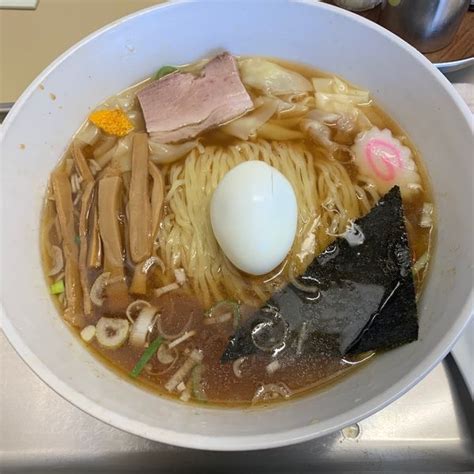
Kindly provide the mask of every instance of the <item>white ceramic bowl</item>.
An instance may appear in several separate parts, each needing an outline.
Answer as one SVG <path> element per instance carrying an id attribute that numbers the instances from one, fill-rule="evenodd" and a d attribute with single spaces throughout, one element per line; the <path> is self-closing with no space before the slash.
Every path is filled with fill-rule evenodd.
<path id="1" fill-rule="evenodd" d="M 375 412 L 410 388 L 444 357 L 468 320 L 472 305 L 472 135 L 470 114 L 447 80 L 420 54 L 398 38 L 374 24 L 342 10 L 309 1 L 278 2 L 230 1 L 179 2 L 139 12 L 107 27 L 80 42 L 51 65 L 27 89 L 8 116 L 2 128 L 2 278 L 3 330 L 20 355 L 45 382 L 81 409 L 110 424 L 144 437 L 176 445 L 205 449 L 236 450 L 276 447 L 324 435 Z M 439 215 L 437 246 L 430 279 L 420 306 L 420 340 L 380 356 L 363 369 L 325 391 L 267 409 L 213 409 L 188 406 L 158 397 L 124 380 L 101 364 L 80 344 L 59 317 L 49 297 L 41 269 L 38 238 L 40 209 L 48 175 L 91 108 L 116 92 L 154 72 L 161 64 L 185 64 L 224 48 L 236 54 L 276 56 L 306 63 L 338 74 L 371 90 L 381 105 L 406 129 L 421 152 L 432 178 Z"/>

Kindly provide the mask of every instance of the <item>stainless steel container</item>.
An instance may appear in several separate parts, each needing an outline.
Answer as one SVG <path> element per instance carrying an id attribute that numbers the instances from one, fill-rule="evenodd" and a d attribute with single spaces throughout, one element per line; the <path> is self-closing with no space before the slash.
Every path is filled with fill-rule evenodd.
<path id="1" fill-rule="evenodd" d="M 410 43 L 422 52 L 432 52 L 443 48 L 451 42 L 469 6 L 470 0 L 384 0 L 379 20 L 380 24 L 392 31 Z"/>

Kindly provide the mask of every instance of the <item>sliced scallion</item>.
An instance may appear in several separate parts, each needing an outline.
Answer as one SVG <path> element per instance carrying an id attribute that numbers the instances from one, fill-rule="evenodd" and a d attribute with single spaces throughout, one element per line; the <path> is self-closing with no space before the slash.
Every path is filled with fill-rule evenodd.
<path id="1" fill-rule="evenodd" d="M 62 279 L 50 285 L 50 290 L 51 294 L 55 295 L 64 293 L 65 289 L 64 282 Z"/>
<path id="2" fill-rule="evenodd" d="M 233 315 L 233 326 L 235 330 L 239 326 L 241 317 L 240 310 L 240 305 L 236 301 L 230 300 L 222 300 L 213 306 L 205 313 L 206 317 L 211 318 L 216 318 L 223 314 L 231 311 Z"/>
<path id="3" fill-rule="evenodd" d="M 154 340 L 144 352 L 130 373 L 130 376 L 136 378 L 141 372 L 145 366 L 151 358 L 156 352 L 165 339 L 160 336 Z"/>
<path id="4" fill-rule="evenodd" d="M 157 71 L 153 77 L 154 80 L 158 80 L 167 75 L 173 72 L 177 71 L 177 68 L 172 66 L 163 66 Z"/>

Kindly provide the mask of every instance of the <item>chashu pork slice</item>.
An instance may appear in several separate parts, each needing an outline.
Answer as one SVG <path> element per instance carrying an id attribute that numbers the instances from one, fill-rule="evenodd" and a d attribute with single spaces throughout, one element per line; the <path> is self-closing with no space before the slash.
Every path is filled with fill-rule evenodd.
<path id="1" fill-rule="evenodd" d="M 190 139 L 207 130 L 216 127 L 242 115 L 253 108 L 253 103 L 241 80 L 235 58 L 227 53 L 222 53 L 211 60 L 203 69 L 200 75 L 196 75 L 189 73 L 176 73 L 168 75 L 159 80 L 153 82 L 137 94 L 144 116 L 147 130 L 151 137 L 159 142 L 164 143 L 176 142 Z"/>

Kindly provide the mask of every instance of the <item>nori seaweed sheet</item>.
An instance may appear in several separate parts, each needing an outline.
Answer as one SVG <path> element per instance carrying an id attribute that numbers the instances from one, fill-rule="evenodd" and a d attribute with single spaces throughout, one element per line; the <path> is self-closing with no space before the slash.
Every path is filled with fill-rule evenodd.
<path id="1" fill-rule="evenodd" d="M 404 220 L 403 206 L 399 186 L 394 186 L 367 215 L 355 221 L 351 229 L 342 237 L 338 238 L 321 253 L 298 279 L 301 284 L 318 289 L 312 293 L 300 290 L 291 283 L 277 293 L 239 328 L 231 338 L 221 358 L 224 363 L 259 351 L 253 342 L 252 332 L 258 324 L 264 322 L 272 325 L 272 314 L 278 314 L 287 325 L 288 335 L 285 345 L 295 347 L 303 324 L 307 334 L 306 345 L 310 339 L 325 337 L 335 341 L 341 354 L 357 354 L 371 350 L 390 349 L 418 339 L 418 326 L 416 298 L 411 266 L 411 255 Z M 309 346 L 314 350 L 314 343 Z"/>

